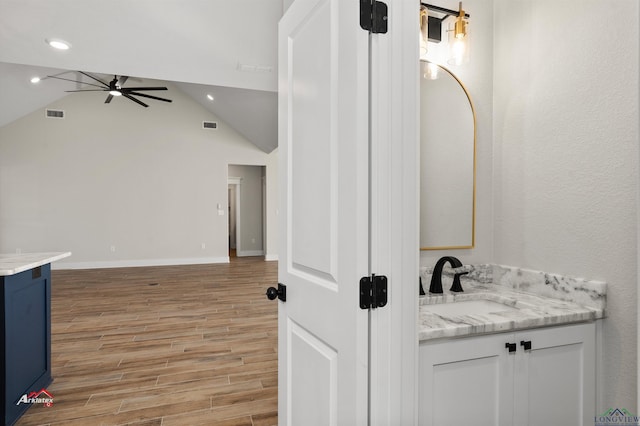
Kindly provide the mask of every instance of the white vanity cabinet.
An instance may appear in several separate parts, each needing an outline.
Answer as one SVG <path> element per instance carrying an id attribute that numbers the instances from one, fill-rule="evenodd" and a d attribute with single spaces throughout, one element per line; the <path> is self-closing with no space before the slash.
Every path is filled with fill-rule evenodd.
<path id="1" fill-rule="evenodd" d="M 436 426 L 483 425 L 504 426 L 545 425 L 592 425 L 595 413 L 596 398 L 595 393 L 596 361 L 595 339 L 596 333 L 595 322 L 478 336 L 424 341 L 420 343 L 419 354 L 420 387 L 419 408 L 420 425 Z M 509 352 L 508 344 L 515 344 L 515 351 Z M 526 342 L 531 342 L 531 349 L 525 350 Z"/>

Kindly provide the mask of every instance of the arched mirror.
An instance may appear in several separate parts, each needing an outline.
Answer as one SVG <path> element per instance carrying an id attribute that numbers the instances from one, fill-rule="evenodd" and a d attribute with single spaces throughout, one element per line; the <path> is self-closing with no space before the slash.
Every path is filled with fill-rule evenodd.
<path id="1" fill-rule="evenodd" d="M 470 97 L 466 89 L 457 77 L 445 67 L 421 60 L 420 107 L 421 171 L 420 192 L 420 245 L 422 250 L 474 248 L 475 200 L 475 125 L 475 111 Z"/>

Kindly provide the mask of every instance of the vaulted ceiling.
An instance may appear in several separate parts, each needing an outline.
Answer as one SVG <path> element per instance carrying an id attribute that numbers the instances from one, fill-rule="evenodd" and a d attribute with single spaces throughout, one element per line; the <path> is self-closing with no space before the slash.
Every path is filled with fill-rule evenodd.
<path id="1" fill-rule="evenodd" d="M 106 75 L 124 75 L 170 81 L 267 153 L 277 147 L 277 24 L 283 12 L 283 0 L 95 0 L 0 0 L 0 126 L 42 107 L 64 95 L 72 83 L 47 79 L 36 87 L 28 81 L 34 75 L 51 75 L 70 70 L 77 70 Z M 44 42 L 52 38 L 65 40 L 73 46 L 67 51 L 55 51 Z M 215 97 L 213 103 L 206 99 L 206 93 Z"/>

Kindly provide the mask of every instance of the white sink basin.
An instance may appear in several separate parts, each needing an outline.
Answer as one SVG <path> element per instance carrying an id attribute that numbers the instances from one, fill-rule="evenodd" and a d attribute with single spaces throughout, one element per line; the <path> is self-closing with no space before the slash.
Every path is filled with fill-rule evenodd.
<path id="1" fill-rule="evenodd" d="M 421 308 L 427 312 L 448 316 L 471 315 L 478 315 L 516 310 L 517 309 L 498 302 L 482 299 L 480 300 L 476 300 L 453 302 L 447 303 L 422 305 Z"/>

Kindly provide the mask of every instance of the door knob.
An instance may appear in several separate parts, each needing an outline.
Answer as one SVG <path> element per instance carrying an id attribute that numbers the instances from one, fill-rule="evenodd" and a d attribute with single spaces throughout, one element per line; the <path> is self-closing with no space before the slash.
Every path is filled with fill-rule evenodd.
<path id="1" fill-rule="evenodd" d="M 267 290 L 266 295 L 269 300 L 273 300 L 277 298 L 284 302 L 285 300 L 286 302 L 286 286 L 280 283 L 278 283 L 278 288 L 273 287 L 269 287 Z"/>

